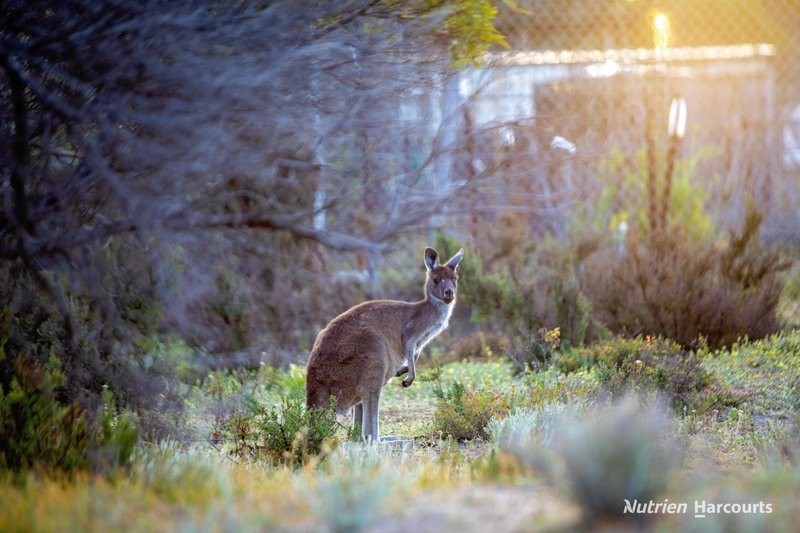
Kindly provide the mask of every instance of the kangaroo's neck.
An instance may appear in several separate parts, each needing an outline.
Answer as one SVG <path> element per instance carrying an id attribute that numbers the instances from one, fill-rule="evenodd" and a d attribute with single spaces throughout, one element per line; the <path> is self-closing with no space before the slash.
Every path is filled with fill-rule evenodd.
<path id="1" fill-rule="evenodd" d="M 424 299 L 416 304 L 416 311 L 413 318 L 413 341 L 417 352 L 421 351 L 424 346 L 447 327 L 456 301 L 447 304 L 442 301 L 432 297 L 428 296 Z"/>
<path id="2" fill-rule="evenodd" d="M 444 321 L 445 328 L 455 306 L 455 299 L 449 304 L 431 295 L 426 295 L 425 299 L 419 303 L 426 313 L 430 315 L 432 322 Z"/>

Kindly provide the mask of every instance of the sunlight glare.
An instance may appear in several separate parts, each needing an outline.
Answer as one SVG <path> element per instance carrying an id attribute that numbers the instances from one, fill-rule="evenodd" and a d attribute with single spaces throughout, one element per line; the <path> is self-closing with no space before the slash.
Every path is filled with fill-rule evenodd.
<path id="1" fill-rule="evenodd" d="M 670 21 L 667 15 L 661 12 L 658 12 L 654 14 L 652 21 L 653 34 L 654 44 L 656 48 L 666 48 L 668 44 Z"/>

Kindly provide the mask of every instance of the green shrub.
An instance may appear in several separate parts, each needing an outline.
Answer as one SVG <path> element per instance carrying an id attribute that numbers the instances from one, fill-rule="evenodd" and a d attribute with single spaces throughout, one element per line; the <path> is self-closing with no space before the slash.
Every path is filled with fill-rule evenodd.
<path id="1" fill-rule="evenodd" d="M 444 387 L 440 380 L 434 383 L 433 391 L 437 399 L 436 409 L 433 415 L 433 429 L 435 433 L 461 441 L 487 437 L 486 426 L 493 416 L 501 416 L 507 413 L 511 407 L 508 395 L 467 387 L 459 381 L 455 381 Z"/>
<path id="2" fill-rule="evenodd" d="M 522 408 L 503 418 L 496 418 L 490 421 L 487 427 L 487 431 L 497 449 L 510 452 L 518 456 L 525 455 L 534 448 L 552 448 L 558 428 L 564 420 L 576 414 L 581 405 L 577 403 L 570 406 L 560 402 L 547 402 L 532 408 Z"/>
<path id="3" fill-rule="evenodd" d="M 655 404 L 644 403 L 633 395 L 613 404 L 587 402 L 570 404 L 551 402 L 520 410 L 502 420 L 493 420 L 489 427 L 498 449 L 512 454 L 523 464 L 541 474 L 547 480 L 565 490 L 580 507 L 589 521 L 622 517 L 626 499 L 644 501 L 655 499 L 664 491 L 680 464 L 685 450 L 685 444 L 676 437 L 676 432 L 669 415 Z"/>
<path id="4" fill-rule="evenodd" d="M 655 170 L 657 178 L 656 191 L 663 191 L 666 157 L 656 156 L 656 169 L 651 168 L 647 148 L 642 147 L 633 157 L 628 157 L 618 148 L 613 149 L 600 161 L 599 174 L 604 185 L 598 196 L 591 217 L 583 223 L 598 231 L 616 231 L 620 223 L 624 221 L 632 228 L 636 228 L 647 233 L 659 219 L 657 212 L 664 198 L 651 198 L 649 183 L 651 170 Z M 687 159 L 675 160 L 667 211 L 667 226 L 682 224 L 687 228 L 692 238 L 699 239 L 710 237 L 716 229 L 707 208 L 708 195 L 703 185 L 697 182 L 695 175 L 698 163 L 706 156 L 702 151 Z"/>
<path id="5" fill-rule="evenodd" d="M 14 364 L 14 374 L 8 391 L 0 389 L 0 455 L 0 469 L 14 472 L 18 480 L 22 480 L 26 471 L 35 470 L 50 474 L 71 474 L 77 471 L 91 469 L 106 471 L 129 464 L 137 439 L 137 433 L 127 416 L 118 414 L 112 406 L 110 393 L 106 392 L 104 409 L 94 418 L 76 401 L 64 402 L 59 397 L 58 389 L 64 384 L 65 378 L 55 363 L 47 369 L 25 360 L 24 356 L 18 356 Z"/>
<path id="6" fill-rule="evenodd" d="M 553 360 L 560 346 L 560 328 L 557 327 L 552 330 L 546 328 L 542 328 L 531 334 L 523 346 L 510 355 L 510 359 L 516 363 L 516 369 L 517 373 L 523 372 L 527 370 L 541 370 L 550 364 Z"/>
<path id="7" fill-rule="evenodd" d="M 616 337 L 605 342 L 576 350 L 573 359 L 596 365 L 598 379 L 613 392 L 618 394 L 629 390 L 639 391 L 656 390 L 663 394 L 676 409 L 680 411 L 686 408 L 703 412 L 710 409 L 740 404 L 740 400 L 711 373 L 703 368 L 700 357 L 697 353 L 686 350 L 675 342 L 666 339 L 640 336 L 633 339 Z"/>
<path id="8" fill-rule="evenodd" d="M 704 357 L 704 367 L 715 373 L 724 384 L 737 391 L 746 391 L 748 409 L 760 417 L 765 416 L 771 418 L 790 419 L 800 411 L 800 356 L 800 330 L 791 330 L 778 333 L 768 338 L 750 342 L 734 343 L 729 350 L 719 350 Z"/>
<path id="9" fill-rule="evenodd" d="M 305 368 L 291 363 L 286 369 L 277 368 L 270 366 L 262 366 L 260 372 L 263 372 L 265 384 L 283 397 L 287 396 L 295 398 L 305 398 L 306 374 Z"/>
<path id="10" fill-rule="evenodd" d="M 249 396 L 247 403 L 250 418 L 234 418 L 234 429 L 238 432 L 239 452 L 249 451 L 259 457 L 265 457 L 276 463 L 283 463 L 291 465 L 305 464 L 310 460 L 326 455 L 336 443 L 335 436 L 339 426 L 335 414 L 335 404 L 329 408 L 307 410 L 302 398 L 285 397 L 282 406 L 275 408 L 266 405 Z"/>
<path id="11" fill-rule="evenodd" d="M 222 371 L 213 373 L 196 389 L 199 396 L 210 400 L 211 439 L 215 442 L 232 442 L 232 452 L 236 455 L 291 465 L 304 464 L 313 458 L 323 456 L 330 451 L 327 445 L 336 445 L 335 434 L 340 425 L 335 418 L 335 404 L 327 409 L 307 411 L 305 405 L 305 370 L 293 364 L 288 369 L 278 369 L 263 365 L 257 372 L 241 371 Z"/>
<path id="12" fill-rule="evenodd" d="M 0 301 L 7 302 L 6 311 L 13 320 L 0 322 L 0 336 L 5 338 L 6 363 L 0 362 L 0 384 L 9 391 L 13 364 L 19 354 L 38 365 L 47 366 L 52 359 L 58 360 L 60 371 L 66 379 L 59 387 L 59 396 L 65 402 L 77 399 L 86 407 L 100 405 L 104 387 L 109 388 L 117 399 L 132 408 L 151 407 L 160 401 L 163 381 L 158 378 L 172 376 L 171 370 L 158 361 L 146 367 L 147 354 L 141 347 L 144 340 L 152 336 L 161 324 L 163 315 L 158 295 L 167 287 L 154 280 L 155 270 L 148 254 L 143 254 L 137 243 L 123 235 L 110 239 L 102 248 L 81 254 L 81 263 L 87 268 L 77 268 L 72 275 L 45 270 L 36 275 L 9 262 L 0 265 Z"/>
<path id="13" fill-rule="evenodd" d="M 523 407 L 532 408 L 537 408 L 543 405 L 555 402 L 570 404 L 582 404 L 597 397 L 602 390 L 595 367 L 568 373 L 560 372 L 557 367 L 551 366 L 543 370 L 527 373 L 524 378 L 527 395 L 520 403 Z"/>
<path id="14" fill-rule="evenodd" d="M 96 469 L 103 471 L 110 471 L 118 467 L 130 465 L 139 439 L 139 431 L 128 412 L 119 412 L 115 406 L 112 393 L 107 388 L 103 395 L 103 407 L 94 426 L 95 430 L 93 460 Z"/>

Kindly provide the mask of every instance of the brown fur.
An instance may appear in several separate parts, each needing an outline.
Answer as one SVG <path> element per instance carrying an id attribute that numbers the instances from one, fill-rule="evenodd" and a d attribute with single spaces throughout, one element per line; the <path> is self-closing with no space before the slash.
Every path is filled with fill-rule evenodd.
<path id="1" fill-rule="evenodd" d="M 331 397 L 336 397 L 336 411 L 341 414 L 355 406 L 355 421 L 362 425 L 362 435 L 377 440 L 377 407 L 381 389 L 392 377 L 409 374 L 403 385 L 409 387 L 415 378 L 414 363 L 427 342 L 446 327 L 455 302 L 457 273 L 456 268 L 462 252 L 440 267 L 437 253 L 430 248 L 425 250 L 428 270 L 425 286 L 425 298 L 415 303 L 385 300 L 371 301 L 357 305 L 333 319 L 317 336 L 308 363 L 306 392 L 308 408 L 329 407 Z"/>

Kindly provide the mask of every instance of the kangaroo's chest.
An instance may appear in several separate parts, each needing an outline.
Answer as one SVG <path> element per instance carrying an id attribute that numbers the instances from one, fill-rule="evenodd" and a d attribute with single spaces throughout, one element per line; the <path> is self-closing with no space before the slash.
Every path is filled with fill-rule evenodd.
<path id="1" fill-rule="evenodd" d="M 418 355 L 430 341 L 448 327 L 453 306 L 451 305 L 447 307 L 445 312 L 439 314 L 434 321 L 427 325 L 420 333 L 415 343 L 415 347 L 414 351 Z"/>

